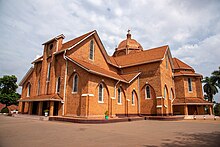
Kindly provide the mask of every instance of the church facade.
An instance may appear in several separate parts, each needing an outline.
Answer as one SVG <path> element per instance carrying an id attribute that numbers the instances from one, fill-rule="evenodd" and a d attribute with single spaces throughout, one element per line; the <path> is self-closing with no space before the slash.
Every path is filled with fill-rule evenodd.
<path id="1" fill-rule="evenodd" d="M 120 116 L 147 115 L 190 115 L 203 114 L 207 113 L 212 114 L 212 104 L 203 99 L 202 85 L 201 83 L 202 75 L 195 73 L 194 69 L 177 58 L 173 58 L 168 45 L 150 49 L 144 50 L 140 43 L 132 39 L 129 30 L 125 40 L 120 42 L 113 55 L 109 56 L 106 51 L 96 30 L 92 31 L 69 41 L 63 43 L 64 35 L 60 35 L 48 41 L 43 44 L 44 48 L 43 55 L 39 58 L 32 62 L 33 65 L 18 85 L 22 86 L 22 93 L 19 102 L 19 112 L 37 115 L 43 115 L 45 110 L 49 110 L 49 116 L 94 117 L 103 117 L 106 111 L 111 117 Z"/>

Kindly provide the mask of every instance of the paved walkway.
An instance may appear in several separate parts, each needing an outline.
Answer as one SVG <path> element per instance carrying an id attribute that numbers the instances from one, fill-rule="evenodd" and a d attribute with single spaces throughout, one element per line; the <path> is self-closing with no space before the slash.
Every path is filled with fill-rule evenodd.
<path id="1" fill-rule="evenodd" d="M 62 122 L 41 121 L 14 117 L 0 116 L 0 146 L 3 147 L 36 147 L 51 147 L 49 146 L 57 147 L 64 146 L 62 147 L 83 146 L 146 146 L 146 147 L 159 146 L 219 146 L 220 142 L 220 120 L 194 120 L 172 121 L 158 121 L 148 120 L 128 122 L 104 124 L 82 124 Z"/>

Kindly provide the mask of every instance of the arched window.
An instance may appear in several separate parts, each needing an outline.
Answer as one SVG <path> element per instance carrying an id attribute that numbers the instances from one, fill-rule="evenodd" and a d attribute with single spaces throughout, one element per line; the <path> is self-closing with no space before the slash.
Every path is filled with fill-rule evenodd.
<path id="1" fill-rule="evenodd" d="M 90 50 L 89 59 L 93 60 L 94 58 L 94 41 L 92 39 L 90 42 Z"/>
<path id="2" fill-rule="evenodd" d="M 31 89 L 31 85 L 32 84 L 28 83 L 27 88 L 27 97 L 30 97 Z"/>
<path id="3" fill-rule="evenodd" d="M 37 95 L 41 94 L 40 93 L 40 80 L 38 80 L 38 84 L 37 91 Z"/>
<path id="4" fill-rule="evenodd" d="M 47 81 L 50 81 L 50 71 L 51 63 L 48 63 L 47 74 Z"/>
<path id="5" fill-rule="evenodd" d="M 57 78 L 56 88 L 56 92 L 59 93 L 60 91 L 60 77 Z"/>
<path id="6" fill-rule="evenodd" d="M 146 94 L 145 98 L 151 98 L 150 95 L 150 86 L 147 85 L 145 91 L 145 96 Z"/>
<path id="7" fill-rule="evenodd" d="M 170 100 L 174 99 L 173 98 L 173 91 L 171 87 L 170 96 Z"/>
<path id="8" fill-rule="evenodd" d="M 102 82 L 99 86 L 99 97 L 98 101 L 101 102 L 103 102 L 104 90 Z"/>
<path id="9" fill-rule="evenodd" d="M 72 92 L 74 92 L 74 93 L 78 91 L 78 75 L 76 73 L 73 78 L 73 87 Z"/>
<path id="10" fill-rule="evenodd" d="M 122 103 L 121 96 L 121 88 L 118 88 L 118 104 L 121 104 Z"/>
<path id="11" fill-rule="evenodd" d="M 167 97 L 167 90 L 165 85 L 164 90 L 164 99 L 168 98 Z"/>
<path id="12" fill-rule="evenodd" d="M 135 93 L 136 92 L 132 91 L 132 103 L 134 106 L 135 102 Z"/>

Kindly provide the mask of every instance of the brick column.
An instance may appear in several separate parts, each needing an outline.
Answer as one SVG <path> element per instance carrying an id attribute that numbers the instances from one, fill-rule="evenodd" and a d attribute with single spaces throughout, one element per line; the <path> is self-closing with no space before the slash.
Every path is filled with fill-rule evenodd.
<path id="1" fill-rule="evenodd" d="M 210 115 L 213 115 L 213 112 L 212 105 L 209 105 L 209 109 Z"/>
<path id="2" fill-rule="evenodd" d="M 32 114 L 33 102 L 29 102 L 29 106 L 28 113 L 30 116 Z"/>
<path id="3" fill-rule="evenodd" d="M 184 115 L 188 115 L 188 108 L 186 104 L 184 107 Z"/>
<path id="4" fill-rule="evenodd" d="M 49 116 L 53 116 L 54 106 L 54 102 L 52 101 L 51 100 L 50 105 Z"/>
<path id="5" fill-rule="evenodd" d="M 42 115 L 42 112 L 43 102 L 39 102 L 38 111 L 38 115 Z"/>

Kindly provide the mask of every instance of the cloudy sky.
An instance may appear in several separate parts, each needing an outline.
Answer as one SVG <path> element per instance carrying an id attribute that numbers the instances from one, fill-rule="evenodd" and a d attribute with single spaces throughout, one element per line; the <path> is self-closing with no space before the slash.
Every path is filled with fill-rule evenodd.
<path id="1" fill-rule="evenodd" d="M 163 0 L 85 0 L 19 0 L 0 0 L 0 66 L 0 76 L 7 74 L 15 74 L 18 78 L 19 82 L 31 66 L 31 61 L 42 54 L 43 48 L 42 43 L 60 34 L 64 34 L 66 37 L 64 41 L 67 41 L 92 30 L 97 30 L 100 37 L 108 53 L 111 55 L 119 42 L 125 39 L 128 28 L 131 30 L 132 38 L 134 38 L 146 49 L 169 44 L 173 57 L 177 57 L 195 68 L 195 70 L 205 76 L 209 76 L 212 71 L 217 69 L 220 64 L 220 1 L 216 0 Z M 220 94 L 214 98 L 220 97 Z M 220 98 L 217 100 L 220 102 Z"/>

